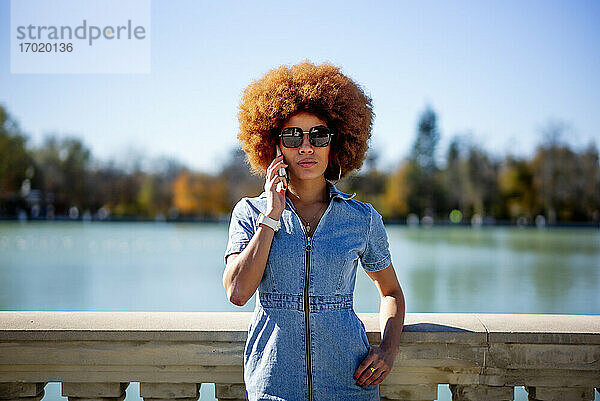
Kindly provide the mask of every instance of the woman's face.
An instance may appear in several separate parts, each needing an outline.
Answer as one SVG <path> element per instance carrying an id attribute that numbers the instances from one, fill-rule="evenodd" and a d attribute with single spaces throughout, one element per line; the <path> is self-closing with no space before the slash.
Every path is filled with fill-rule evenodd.
<path id="1" fill-rule="evenodd" d="M 294 114 L 285 120 L 281 128 L 294 127 L 299 127 L 305 131 L 302 144 L 297 148 L 288 148 L 284 147 L 280 139 L 279 144 L 286 163 L 289 176 L 303 180 L 309 180 L 318 178 L 324 176 L 328 163 L 329 154 L 331 145 L 324 147 L 315 147 L 309 141 L 308 132 L 312 127 L 320 125 L 327 126 L 326 122 L 313 114 L 305 111 L 301 111 Z"/>

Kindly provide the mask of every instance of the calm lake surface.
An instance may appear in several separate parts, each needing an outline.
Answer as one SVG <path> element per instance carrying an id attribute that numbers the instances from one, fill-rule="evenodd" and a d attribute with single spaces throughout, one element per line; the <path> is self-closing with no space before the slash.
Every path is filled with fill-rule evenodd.
<path id="1" fill-rule="evenodd" d="M 91 310 L 114 311 L 253 311 L 254 297 L 242 308 L 228 303 L 221 281 L 224 264 L 223 254 L 227 243 L 228 223 L 180 223 L 32 222 L 1 222 L 0 227 L 0 310 Z M 390 225 L 387 228 L 394 266 L 405 295 L 407 312 L 440 312 L 600 314 L 600 231 L 596 229 L 485 227 L 480 228 L 452 227 L 414 228 Z M 362 269 L 357 276 L 354 305 L 357 312 L 379 312 L 379 294 Z M 58 382 L 46 385 L 45 401 L 63 400 Z M 127 401 L 139 401 L 139 384 L 131 383 L 127 391 Z M 201 400 L 214 400 L 214 385 L 202 385 Z M 448 385 L 440 386 L 439 400 L 451 400 Z M 527 400 L 525 389 L 516 388 L 515 400 Z"/>

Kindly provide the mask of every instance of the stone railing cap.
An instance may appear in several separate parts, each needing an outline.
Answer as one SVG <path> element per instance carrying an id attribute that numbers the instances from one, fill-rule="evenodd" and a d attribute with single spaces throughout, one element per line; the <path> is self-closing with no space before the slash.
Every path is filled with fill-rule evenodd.
<path id="1" fill-rule="evenodd" d="M 0 339 L 30 339 L 59 340 L 83 338 L 87 339 L 154 340 L 189 341 L 244 341 L 252 312 L 153 312 L 89 311 L 0 311 Z M 402 342 L 458 342 L 479 344 L 489 342 L 557 343 L 600 343 L 600 315 L 499 314 L 449 313 L 406 313 Z M 380 341 L 379 315 L 375 313 L 358 313 L 367 330 L 369 340 L 376 343 Z"/>

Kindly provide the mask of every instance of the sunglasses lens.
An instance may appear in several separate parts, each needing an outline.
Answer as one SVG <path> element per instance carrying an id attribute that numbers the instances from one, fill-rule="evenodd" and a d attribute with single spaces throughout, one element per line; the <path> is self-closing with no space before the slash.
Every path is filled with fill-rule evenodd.
<path id="1" fill-rule="evenodd" d="M 302 138 L 294 137 L 288 137 L 282 136 L 282 142 L 284 146 L 284 147 L 291 148 L 295 148 L 300 146 L 302 141 Z"/>
<path id="2" fill-rule="evenodd" d="M 329 128 L 322 126 L 312 128 L 309 137 L 312 145 L 318 147 L 324 147 L 328 145 L 331 137 Z"/>
<path id="3" fill-rule="evenodd" d="M 302 142 L 303 138 L 303 134 L 301 129 L 295 127 L 286 128 L 282 129 L 281 134 L 281 138 L 283 146 L 287 148 L 295 148 L 300 146 Z"/>
<path id="4" fill-rule="evenodd" d="M 284 147 L 289 148 L 298 148 L 302 143 L 304 134 L 301 128 L 297 127 L 288 127 L 281 130 L 281 140 Z M 309 134 L 309 140 L 312 145 L 316 147 L 325 147 L 329 145 L 332 133 L 330 129 L 324 126 L 311 127 Z"/>

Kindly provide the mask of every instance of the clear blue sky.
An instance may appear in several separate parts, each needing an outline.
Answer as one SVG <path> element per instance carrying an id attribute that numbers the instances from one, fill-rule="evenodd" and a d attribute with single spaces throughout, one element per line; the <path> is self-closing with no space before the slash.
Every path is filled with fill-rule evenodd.
<path id="1" fill-rule="evenodd" d="M 99 159 L 124 158 L 132 148 L 149 157 L 169 154 L 193 168 L 214 172 L 231 149 L 237 145 L 237 109 L 243 88 L 270 69 L 281 64 L 294 64 L 306 58 L 314 62 L 330 61 L 366 88 L 372 97 L 376 116 L 372 145 L 381 156 L 380 166 L 390 167 L 406 156 L 414 139 L 417 117 L 429 103 L 438 114 L 441 134 L 440 154 L 444 153 L 451 136 L 471 131 L 473 139 L 493 154 L 529 155 L 541 138 L 539 130 L 549 119 L 560 119 L 571 125 L 568 141 L 578 148 L 594 140 L 600 146 L 600 1 L 489 1 L 452 2 L 306 1 L 298 2 L 264 1 L 242 2 L 152 1 L 151 48 L 151 75 L 11 75 L 9 55 L 10 1 L 0 0 L 0 103 L 8 109 L 35 146 L 46 133 L 80 136 Z"/>

